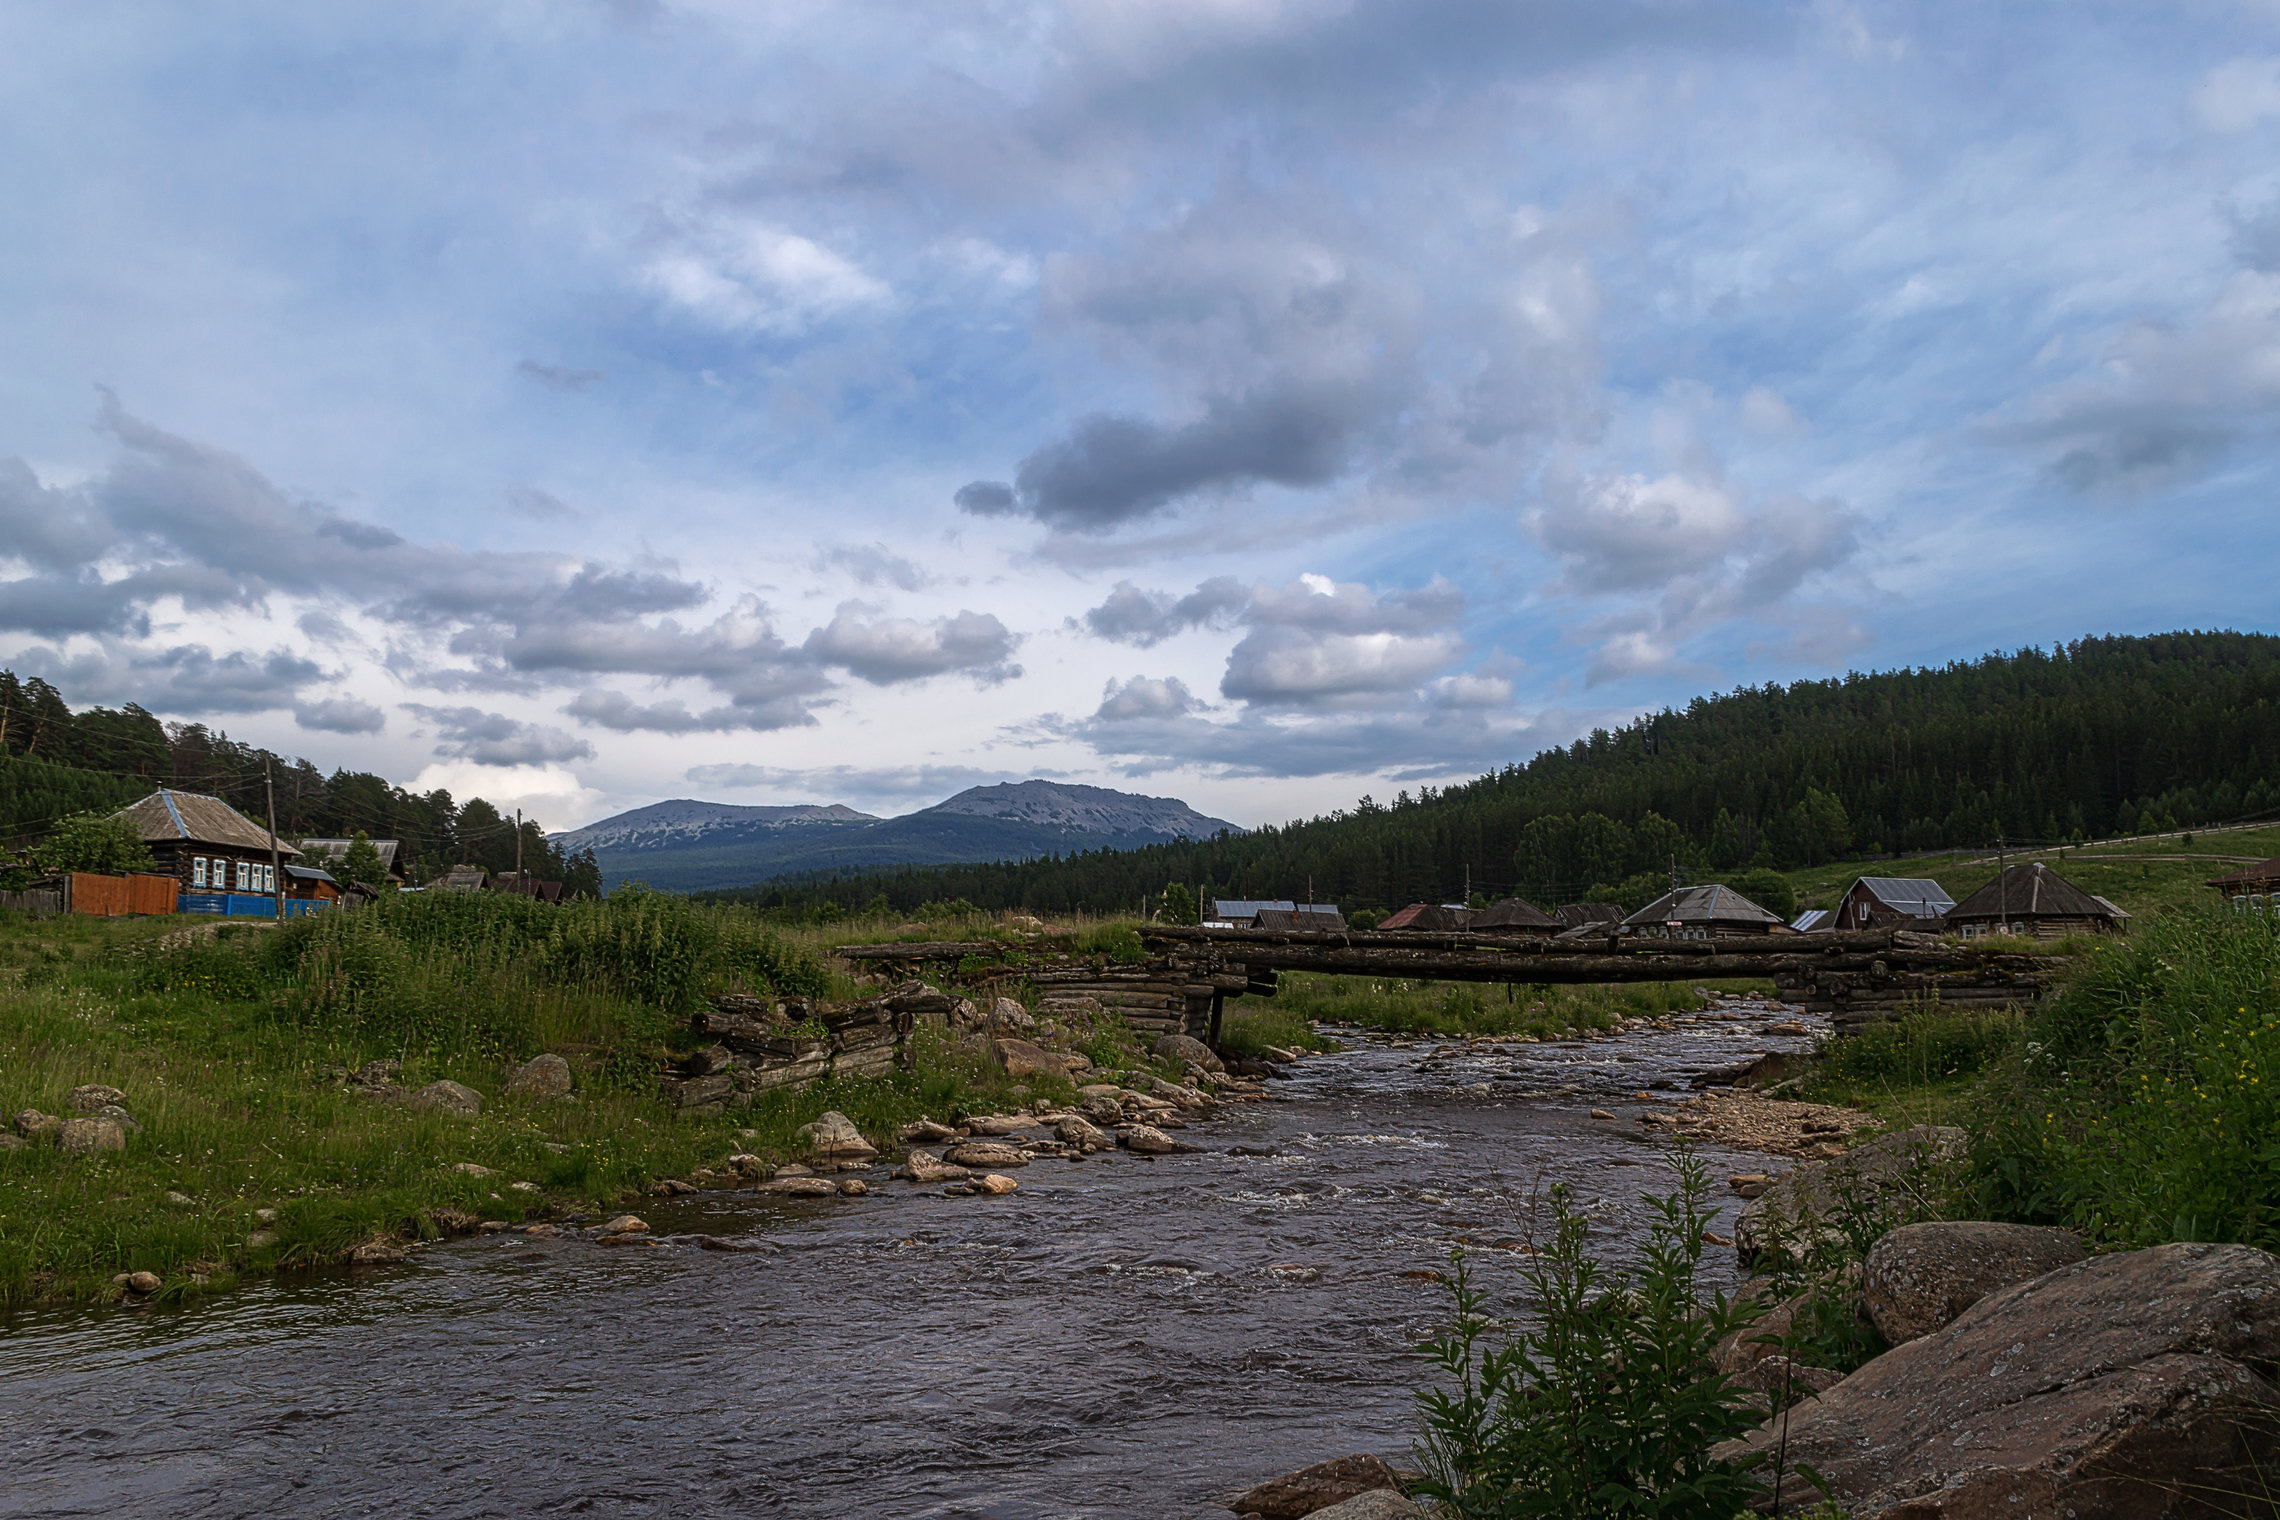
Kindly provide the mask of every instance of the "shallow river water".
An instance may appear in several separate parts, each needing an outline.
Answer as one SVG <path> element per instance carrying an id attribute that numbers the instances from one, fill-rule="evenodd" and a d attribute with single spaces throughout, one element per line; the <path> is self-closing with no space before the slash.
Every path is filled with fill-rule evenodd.
<path id="1" fill-rule="evenodd" d="M 1571 1183 L 1611 1253 L 1644 1231 L 1641 1192 L 1667 1190 L 1666 1144 L 1633 1121 L 1644 1088 L 1669 1101 L 1696 1071 L 1806 1041 L 1760 1034 L 1778 1015 L 1756 1009 L 1583 1044 L 1477 1047 L 1355 1042 L 1270 1085 L 1277 1101 L 1233 1105 L 1182 1133 L 1201 1154 L 1032 1163 L 1013 1196 L 961 1198 L 894 1181 L 865 1199 L 789 1202 L 724 1191 L 639 1209 L 660 1236 L 701 1231 L 768 1243 L 751 1255 L 494 1235 L 430 1247 L 405 1268 L 260 1285 L 185 1309 L 107 1310 L 27 1317 L 0 1329 L 0 1516 L 262 1516 L 1085 1517 L 1227 1517 L 1214 1497 L 1327 1455 L 1374 1449 L 1400 1462 L 1416 1432 L 1413 1391 L 1431 1376 L 1415 1347 L 1450 1317 L 1447 1289 L 1403 1275 L 1445 1266 L 1451 1246 L 1470 1242 L 1483 1281 L 1509 1301 L 1515 1258 L 1492 1247 L 1527 1234 L 1533 1205 L 1553 1180 Z M 1704 1149 L 1728 1216 L 1727 1172 L 1764 1169 L 1764 1155 Z M 1730 1251 L 1711 1250 L 1718 1280 L 1738 1280 Z"/>

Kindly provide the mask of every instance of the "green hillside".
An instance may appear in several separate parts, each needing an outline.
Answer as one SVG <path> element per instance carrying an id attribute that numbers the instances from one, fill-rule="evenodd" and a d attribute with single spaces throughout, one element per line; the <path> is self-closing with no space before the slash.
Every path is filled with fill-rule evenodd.
<path id="1" fill-rule="evenodd" d="M 1881 874 L 1910 874 L 1906 861 L 2009 841 L 2049 851 L 2081 841 L 2280 815 L 2280 637 L 2230 631 L 2089 639 L 1932 668 L 1869 673 L 1705 696 L 1476 779 L 1237 836 L 1020 863 L 858 872 L 757 885 L 727 896 L 796 912 L 885 898 L 899 911 L 936 899 L 1047 912 L 1128 910 L 1172 881 L 1239 898 L 1314 895 L 1356 911 L 1477 893 L 1516 893 L 1546 905 L 1602 897 L 1634 899 L 1677 866 L 1697 881 L 1759 867 L 1821 879 L 1865 859 Z"/>

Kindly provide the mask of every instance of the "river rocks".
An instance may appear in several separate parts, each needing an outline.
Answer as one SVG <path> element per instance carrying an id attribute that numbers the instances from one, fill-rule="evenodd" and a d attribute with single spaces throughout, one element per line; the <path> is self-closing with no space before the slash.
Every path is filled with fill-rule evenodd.
<path id="1" fill-rule="evenodd" d="M 733 1170 L 740 1178 L 748 1180 L 765 1180 L 773 1174 L 773 1170 L 763 1157 L 749 1153 L 739 1152 L 728 1155 L 723 1164 Z"/>
<path id="2" fill-rule="evenodd" d="M 1026 1166 L 1029 1158 L 1026 1152 L 1015 1146 L 985 1141 L 968 1141 L 945 1150 L 943 1160 L 953 1165 L 970 1168 L 1007 1167 Z"/>
<path id="3" fill-rule="evenodd" d="M 1123 1122 L 1124 1112 L 1122 1105 L 1111 1095 L 1087 1096 L 1080 1105 L 1078 1111 L 1090 1122 L 1101 1127 L 1111 1127 Z"/>
<path id="4" fill-rule="evenodd" d="M 1946 1326 L 1889 1351 L 1789 1416 L 1786 1461 L 1815 1468 L 1852 1520 L 1973 1520 L 1982 1516 L 2167 1516 L 2198 1512 L 2191 1499 L 2256 1493 L 2280 1460 L 2280 1393 L 2258 1373 L 2280 1360 L 2280 1258 L 2244 1245 L 2177 1244 L 2089 1259 L 1985 1296 Z M 1717 1458 L 1769 1451 L 1784 1435 L 1778 1422 L 1713 1450 Z M 1780 1497 L 1799 1512 L 1819 1500 L 1808 1480 L 1792 1475 Z"/>
<path id="5" fill-rule="evenodd" d="M 1123 1090 L 1114 1083 L 1103 1082 L 1084 1085 L 1079 1090 L 1079 1099 L 1087 1101 L 1098 1098 L 1104 1098 L 1110 1101 L 1120 1101 Z"/>
<path id="6" fill-rule="evenodd" d="M 1015 1179 L 997 1174 L 985 1174 L 972 1179 L 970 1186 L 976 1192 L 989 1195 L 1002 1195 L 1009 1194 L 1017 1190 L 1019 1185 Z"/>
<path id="7" fill-rule="evenodd" d="M 924 1150 L 911 1150 L 896 1175 L 918 1183 L 925 1184 L 966 1181 L 971 1174 L 966 1168 L 946 1162 L 936 1155 Z"/>
<path id="8" fill-rule="evenodd" d="M 1834 1159 L 1800 1165 L 1774 1179 L 1762 1194 L 1745 1204 L 1735 1223 L 1736 1247 L 1745 1263 L 1778 1248 L 1798 1258 L 1826 1228 L 1821 1223 L 1841 1211 L 1860 1207 L 1896 1213 L 1936 1186 L 1936 1169 L 1962 1160 L 1968 1142 L 1964 1131 L 1956 1127 L 1920 1125 L 1871 1140 Z"/>
<path id="9" fill-rule="evenodd" d="M 964 1124 L 969 1134 L 982 1137 L 1000 1137 L 1037 1129 L 1039 1121 L 1035 1117 L 1027 1115 L 986 1115 L 968 1119 Z"/>
<path id="10" fill-rule="evenodd" d="M 959 1138 L 958 1131 L 947 1125 L 923 1118 L 903 1126 L 897 1133 L 897 1138 L 902 1144 L 925 1143 L 943 1143 Z"/>
<path id="11" fill-rule="evenodd" d="M 1763 1194 L 1773 1179 L 1769 1175 L 1761 1173 L 1743 1173 L 1730 1176 L 1729 1185 L 1733 1192 L 1746 1200 L 1756 1198 Z"/>
<path id="12" fill-rule="evenodd" d="M 269 1230 L 256 1230 L 247 1236 L 245 1243 L 246 1249 L 256 1251 L 266 1249 L 275 1245 L 279 1239 L 277 1232 Z"/>
<path id="13" fill-rule="evenodd" d="M 1148 1095 L 1172 1104 L 1176 1107 L 1186 1109 L 1202 1108 L 1207 1105 L 1208 1100 L 1194 1088 L 1171 1083 L 1160 1079 L 1149 1079 Z"/>
<path id="14" fill-rule="evenodd" d="M 867 1162 L 877 1157 L 876 1149 L 864 1139 L 852 1121 L 836 1111 L 828 1111 L 810 1124 L 802 1126 L 795 1132 L 802 1146 L 820 1159 L 841 1164 Z"/>
<path id="15" fill-rule="evenodd" d="M 637 1234 L 648 1233 L 650 1226 L 636 1215 L 623 1214 L 608 1221 L 597 1230 L 597 1234 L 608 1235 Z"/>
<path id="16" fill-rule="evenodd" d="M 784 1197 L 830 1197 L 839 1194 L 839 1184 L 826 1177 L 807 1175 L 805 1176 L 783 1177 L 758 1186 L 755 1191 Z"/>
<path id="17" fill-rule="evenodd" d="M 1427 1512 L 1415 1502 L 1392 1489 L 1373 1489 L 1354 1497 L 1311 1512 L 1309 1520 L 1426 1520 Z"/>
<path id="18" fill-rule="evenodd" d="M 1612 1112 L 1598 1108 L 1592 1108 L 1589 1113 L 1590 1119 L 1598 1121 L 1612 1121 L 1616 1117 Z"/>
<path id="19" fill-rule="evenodd" d="M 349 1264 L 357 1266 L 375 1266 L 402 1263 L 406 1258 L 406 1252 L 392 1240 L 377 1238 L 360 1244 L 349 1251 L 346 1258 Z"/>
<path id="20" fill-rule="evenodd" d="M 124 1284 L 130 1291 L 138 1295 L 146 1295 L 157 1292 L 163 1285 L 158 1275 L 146 1270 L 140 1270 L 125 1275 Z"/>
<path id="21" fill-rule="evenodd" d="M 1158 1058 L 1192 1066 L 1208 1072 L 1224 1071 L 1224 1064 L 1208 1045 L 1186 1034 L 1173 1033 L 1164 1035 L 1155 1041 L 1151 1048 L 1151 1054 Z"/>
<path id="22" fill-rule="evenodd" d="M 1113 1145 L 1113 1140 L 1100 1129 L 1083 1117 L 1073 1114 L 1063 1116 L 1056 1126 L 1055 1135 L 1063 1144 L 1079 1147 L 1085 1150 L 1097 1150 Z"/>
<path id="23" fill-rule="evenodd" d="M 568 1062 L 561 1056 L 549 1053 L 536 1056 L 517 1070 L 506 1082 L 504 1090 L 506 1096 L 536 1101 L 557 1101 L 569 1096 L 572 1088 L 572 1074 Z"/>
<path id="24" fill-rule="evenodd" d="M 478 1092 L 454 1081 L 438 1080 L 415 1091 L 405 1101 L 408 1107 L 471 1117 L 481 1112 L 484 1101 Z"/>
<path id="25" fill-rule="evenodd" d="M 2088 1254 L 2078 1236 L 2068 1230 L 1989 1222 L 1945 1222 L 1908 1225 L 1888 1233 L 1868 1253 L 1864 1267 L 1863 1294 L 1868 1315 L 1888 1342 L 1897 1346 L 1943 1327 L 1990 1292 L 2030 1280 L 2082 1260 Z"/>
<path id="26" fill-rule="evenodd" d="M 124 1106 L 127 1096 L 121 1089 L 101 1084 L 84 1084 L 73 1089 L 67 1096 L 67 1104 L 78 1114 L 91 1115 L 108 1106 Z"/>
<path id="27" fill-rule="evenodd" d="M 1035 1028 L 1036 1020 L 1018 1001 L 1005 997 L 997 997 L 993 1002 L 989 1017 L 992 1027 L 999 1030 L 1010 1030 L 1027 1033 Z"/>
<path id="28" fill-rule="evenodd" d="M 694 1195 L 699 1191 L 698 1187 L 686 1180 L 669 1178 L 663 1179 L 652 1185 L 650 1191 L 653 1196 L 669 1197 Z"/>
<path id="29" fill-rule="evenodd" d="M 1010 1037 L 1000 1037 L 991 1041 L 990 1051 L 993 1062 L 1010 1078 L 1038 1075 L 1064 1078 L 1067 1074 L 1067 1066 L 1063 1058 L 1026 1040 Z"/>
<path id="30" fill-rule="evenodd" d="M 82 1118 L 64 1119 L 56 1136 L 64 1154 L 80 1156 L 122 1151 L 126 1149 L 126 1133 L 120 1125 L 108 1118 Z"/>
<path id="31" fill-rule="evenodd" d="M 525 1193 L 535 1194 L 543 1190 L 538 1184 L 525 1180 L 519 1180 L 509 1184 L 509 1190 Z"/>
<path id="32" fill-rule="evenodd" d="M 1328 1460 L 1265 1482 L 1226 1501 L 1227 1506 L 1239 1515 L 1256 1514 L 1267 1520 L 1299 1520 L 1369 1492 L 1384 1490 L 1399 1495 L 1398 1475 L 1381 1459 L 1369 1453 L 1357 1453 Z"/>
<path id="33" fill-rule="evenodd" d="M 1132 1124 L 1124 1129 L 1121 1139 L 1125 1148 L 1137 1154 L 1150 1155 L 1175 1154 L 1194 1149 L 1171 1137 L 1158 1128 L 1144 1124 Z"/>
<path id="34" fill-rule="evenodd" d="M 840 1181 L 837 1185 L 837 1193 L 843 1197 L 857 1197 L 866 1196 L 869 1190 L 867 1184 L 859 1179 L 850 1178 Z"/>

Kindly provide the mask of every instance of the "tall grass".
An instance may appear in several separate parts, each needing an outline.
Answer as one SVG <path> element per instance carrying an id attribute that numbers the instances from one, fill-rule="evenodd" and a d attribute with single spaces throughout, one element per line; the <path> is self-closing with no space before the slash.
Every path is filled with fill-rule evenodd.
<path id="1" fill-rule="evenodd" d="M 2280 922 L 2204 909 L 2163 913 L 2128 938 L 2098 945 L 2059 996 L 2033 1015 L 1987 1106 L 1976 1155 L 1981 1184 L 1994 1204 L 2015 1217 L 2064 1223 L 2104 1242 L 2129 1248 L 2188 1238 L 2280 1246 Z"/>

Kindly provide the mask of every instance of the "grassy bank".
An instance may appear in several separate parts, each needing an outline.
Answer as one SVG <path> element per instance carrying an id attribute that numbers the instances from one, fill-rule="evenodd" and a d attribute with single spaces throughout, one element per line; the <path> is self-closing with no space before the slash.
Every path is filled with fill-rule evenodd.
<path id="1" fill-rule="evenodd" d="M 1008 1087 L 972 1053 L 922 1040 L 919 1070 L 876 1081 L 821 1085 L 711 1117 L 679 1113 L 656 1098 L 657 1065 L 687 1044 L 686 1015 L 707 993 L 730 990 L 822 994 L 853 990 L 815 951 L 768 930 L 749 913 L 638 893 L 557 908 L 503 896 L 401 897 L 365 911 L 260 927 L 122 920 L 0 921 L 0 1113 L 68 1114 L 67 1094 L 82 1083 L 118 1087 L 141 1130 L 122 1153 L 73 1159 L 47 1143 L 0 1151 L 0 1306 L 115 1297 L 114 1274 L 149 1269 L 176 1290 L 330 1260 L 376 1236 L 436 1233 L 454 1212 L 493 1220 L 616 1208 L 652 1183 L 739 1150 L 790 1157 L 795 1129 L 829 1107 L 847 1113 L 877 1141 L 910 1117 L 1000 1105 Z M 373 1102 L 337 1076 L 380 1059 L 400 1061 L 406 1088 L 447 1077 L 484 1095 L 482 1114 L 459 1118 Z M 504 1077 L 541 1050 L 564 1055 L 577 1073 L 573 1101 L 535 1104 L 503 1096 Z M 493 1170 L 489 1178 L 452 1170 L 460 1162 Z"/>
<path id="2" fill-rule="evenodd" d="M 1694 982 L 1661 982 L 1595 986 L 1500 986 L 1487 984 L 1424 982 L 1353 975 L 1284 974 L 1270 1008 L 1275 1016 L 1292 1022 L 1349 1024 L 1401 1033 L 1444 1035 L 1503 1035 L 1561 1039 L 1574 1033 L 1611 1029 L 1625 1019 L 1701 1009 Z M 1761 990 L 1771 985 L 1736 981 L 1713 984 L 1722 991 Z"/>

